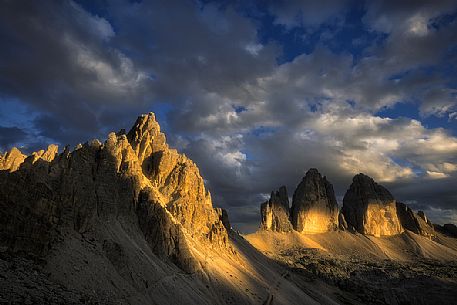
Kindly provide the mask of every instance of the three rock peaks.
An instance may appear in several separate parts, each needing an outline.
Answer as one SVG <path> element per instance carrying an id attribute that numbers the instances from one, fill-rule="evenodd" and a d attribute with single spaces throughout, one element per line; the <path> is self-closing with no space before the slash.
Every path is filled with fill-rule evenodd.
<path id="1" fill-rule="evenodd" d="M 397 202 L 389 191 L 384 187 L 378 184 L 371 178 L 363 174 L 357 174 L 353 179 L 352 183 L 344 196 L 342 207 L 339 211 L 332 184 L 315 169 L 311 168 L 305 175 L 293 194 L 292 204 L 290 208 L 286 187 L 282 186 L 279 191 L 272 192 L 269 200 L 261 205 L 261 229 L 268 230 L 286 232 L 293 230 L 303 233 L 321 233 L 338 230 L 348 230 L 366 235 L 383 236 L 389 236 L 402 233 L 406 229 L 415 233 L 430 237 L 434 237 L 434 225 L 428 220 L 422 211 L 415 213 L 403 203 Z"/>

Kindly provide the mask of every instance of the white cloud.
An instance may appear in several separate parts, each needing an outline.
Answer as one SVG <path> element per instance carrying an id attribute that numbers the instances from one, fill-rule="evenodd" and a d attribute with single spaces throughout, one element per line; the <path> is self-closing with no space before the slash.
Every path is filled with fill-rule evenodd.
<path id="1" fill-rule="evenodd" d="M 412 34 L 412 35 L 423 36 L 427 35 L 428 31 L 428 18 L 425 17 L 421 15 L 415 15 L 410 18 L 409 18 L 407 22 L 408 26 L 408 32 Z"/>
<path id="2" fill-rule="evenodd" d="M 254 56 L 257 56 L 262 49 L 263 49 L 263 45 L 261 44 L 253 44 L 251 43 L 247 45 L 246 44 L 245 48 L 247 52 Z"/>
<path id="3" fill-rule="evenodd" d="M 123 95 L 127 94 L 136 90 L 148 80 L 147 74 L 136 69 L 131 59 L 120 52 L 116 50 L 112 50 L 116 64 L 114 64 L 98 54 L 94 50 L 87 47 L 79 41 L 75 40 L 70 36 L 66 35 L 63 39 L 66 46 L 74 56 L 78 68 L 91 74 L 95 74 L 96 80 L 91 79 L 86 86 L 92 86 L 96 90 L 106 91 L 112 94 Z"/>
<path id="4" fill-rule="evenodd" d="M 91 15 L 87 12 L 79 5 L 73 1 L 69 1 L 70 6 L 74 11 L 76 20 L 80 23 L 80 26 L 89 28 L 93 34 L 97 35 L 101 39 L 107 41 L 112 38 L 115 34 L 113 29 L 110 23 L 105 19 L 98 16 Z"/>
<path id="5" fill-rule="evenodd" d="M 427 171 L 426 172 L 429 178 L 434 179 L 440 179 L 447 178 L 450 176 L 446 174 L 441 172 Z"/>
<path id="6" fill-rule="evenodd" d="M 361 172 L 369 175 L 378 181 L 385 182 L 391 182 L 399 179 L 410 178 L 416 175 L 410 167 L 403 167 L 395 163 L 388 157 L 375 151 L 365 150 L 347 150 L 343 149 L 340 164 L 339 163 L 341 169 L 353 175 Z"/>

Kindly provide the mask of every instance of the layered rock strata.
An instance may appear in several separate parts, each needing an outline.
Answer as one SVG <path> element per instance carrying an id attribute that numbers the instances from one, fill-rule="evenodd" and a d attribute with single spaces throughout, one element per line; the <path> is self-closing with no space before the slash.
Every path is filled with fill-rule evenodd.
<path id="1" fill-rule="evenodd" d="M 352 182 L 343 199 L 343 206 L 342 211 L 348 226 L 353 228 L 360 233 L 369 235 L 380 236 L 388 236 L 398 234 L 403 231 L 400 221 L 397 215 L 396 201 L 390 192 L 385 188 L 377 183 L 371 178 L 363 174 L 359 174 L 354 177 Z"/>
<path id="2" fill-rule="evenodd" d="M 292 230 L 292 226 L 289 220 L 289 201 L 286 188 L 285 186 L 281 186 L 277 192 L 273 191 L 270 196 L 270 199 L 262 204 L 261 205 L 261 228 L 265 230 L 269 230 L 281 232 L 287 232 Z"/>
<path id="3" fill-rule="evenodd" d="M 334 192 L 333 187 L 326 177 L 322 177 L 318 170 L 311 168 L 306 174 L 295 190 L 293 197 L 291 212 L 291 217 L 293 228 L 297 231 L 305 233 L 320 233 L 338 229 L 338 207 Z"/>
<path id="4" fill-rule="evenodd" d="M 99 231 L 101 227 L 112 221 L 121 221 L 133 226 L 137 223 L 154 252 L 159 255 L 171 258 L 175 263 L 187 271 L 194 271 L 198 264 L 193 262 L 194 256 L 188 240 L 206 243 L 211 247 L 229 248 L 226 227 L 230 226 L 225 212 L 212 207 L 211 197 L 205 187 L 197 166 L 189 159 L 168 146 L 153 113 L 138 117 L 134 127 L 127 133 L 110 133 L 104 144 L 96 140 L 80 145 L 72 152 L 67 148 L 59 155 L 57 146 L 51 144 L 46 151 L 40 151 L 26 157 L 17 148 L 0 157 L 0 247 L 12 252 L 25 252 L 44 256 L 64 231 L 72 230 L 82 234 Z"/>

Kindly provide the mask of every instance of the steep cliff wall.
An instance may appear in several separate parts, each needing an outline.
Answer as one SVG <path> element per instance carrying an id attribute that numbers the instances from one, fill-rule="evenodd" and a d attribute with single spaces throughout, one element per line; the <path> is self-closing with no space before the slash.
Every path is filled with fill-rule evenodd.
<path id="1" fill-rule="evenodd" d="M 281 186 L 277 192 L 273 191 L 270 196 L 270 199 L 261 205 L 261 228 L 265 230 L 271 230 L 281 232 L 287 232 L 292 230 L 292 226 L 289 219 L 289 201 L 286 188 L 285 186 Z"/>
<path id="2" fill-rule="evenodd" d="M 294 192 L 291 211 L 292 224 L 295 230 L 304 233 L 320 233 L 338 229 L 338 207 L 334 192 L 331 183 L 327 181 L 326 177 L 322 177 L 320 173 L 315 169 L 310 169 L 303 178 Z"/>
<path id="3" fill-rule="evenodd" d="M 352 182 L 343 199 L 343 206 L 342 211 L 348 226 L 353 228 L 363 234 L 378 236 L 387 236 L 401 233 L 403 230 L 397 215 L 396 202 L 391 193 L 385 188 L 377 183 L 371 178 L 363 174 L 359 174 L 354 177 Z"/>

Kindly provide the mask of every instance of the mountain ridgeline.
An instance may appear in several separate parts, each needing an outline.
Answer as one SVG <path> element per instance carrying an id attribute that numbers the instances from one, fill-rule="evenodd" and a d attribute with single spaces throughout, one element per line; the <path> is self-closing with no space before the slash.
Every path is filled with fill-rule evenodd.
<path id="1" fill-rule="evenodd" d="M 305 175 L 293 194 L 292 204 L 290 208 L 286 187 L 282 186 L 277 192 L 272 192 L 270 199 L 261 205 L 261 229 L 282 232 L 288 232 L 292 230 L 307 234 L 328 232 L 338 230 L 346 230 L 379 237 L 399 234 L 406 230 L 431 238 L 435 235 L 435 228 L 441 231 L 446 231 L 452 236 L 452 223 L 445 226 L 434 225 L 429 221 L 422 210 L 415 214 L 405 203 L 397 202 L 388 190 L 368 176 L 361 173 L 354 176 L 352 183 L 344 196 L 342 207 L 339 211 L 332 184 L 315 169 L 311 168 Z"/>
<path id="2" fill-rule="evenodd" d="M 57 145 L 50 145 L 46 151 L 41 150 L 27 157 L 15 148 L 0 158 L 0 206 L 2 211 L 0 225 L 0 244 L 13 252 L 24 251 L 37 255 L 46 255 L 56 239 L 61 228 L 70 228 L 81 234 L 97 231 L 107 222 L 114 220 L 137 222 L 152 250 L 158 255 L 170 258 L 186 271 L 194 271 L 198 266 L 183 235 L 190 234 L 198 240 L 219 247 L 226 247 L 227 229 L 224 225 L 222 210 L 213 208 L 210 194 L 205 188 L 197 167 L 190 159 L 169 148 L 154 115 L 150 113 L 139 117 L 130 132 L 110 133 L 104 145 L 96 140 L 77 146 L 75 150 L 70 152 L 67 146 L 59 155 Z"/>
<path id="3" fill-rule="evenodd" d="M 184 155 L 169 147 L 153 113 L 140 115 L 129 132 L 110 133 L 104 143 L 94 140 L 78 145 L 71 151 L 68 146 L 60 153 L 56 144 L 28 155 L 15 148 L 0 156 L 0 275 L 0 303 L 17 304 L 255 304 L 270 298 L 270 278 L 279 278 L 284 269 L 264 256 L 231 229 L 227 214 L 223 209 L 213 207 L 212 200 L 196 165 Z M 292 304 L 294 299 L 312 300 L 306 292 L 291 283 L 276 290 L 275 295 L 283 300 L 283 304 Z"/>
<path id="4" fill-rule="evenodd" d="M 103 143 L 96 140 L 77 145 L 72 151 L 66 146 L 61 153 L 55 144 L 27 156 L 15 147 L 0 156 L 0 304 L 196 304 L 200 305 L 227 304 L 408 304 L 416 298 L 421 305 L 423 297 L 434 296 L 430 299 L 446 305 L 455 300 L 457 288 L 457 239 L 448 236 L 457 236 L 457 229 L 454 225 L 434 226 L 422 212 L 415 213 L 406 205 L 396 201 L 388 191 L 363 174 L 355 176 L 339 211 L 332 184 L 315 169 L 310 169 L 294 191 L 291 208 L 286 188 L 271 192 L 271 198 L 261 206 L 261 230 L 247 236 L 232 230 L 226 210 L 215 208 L 197 166 L 188 157 L 169 147 L 154 114 L 150 113 L 139 116 L 130 131 L 111 132 Z M 402 282 L 404 278 L 416 286 L 409 290 Z"/>

